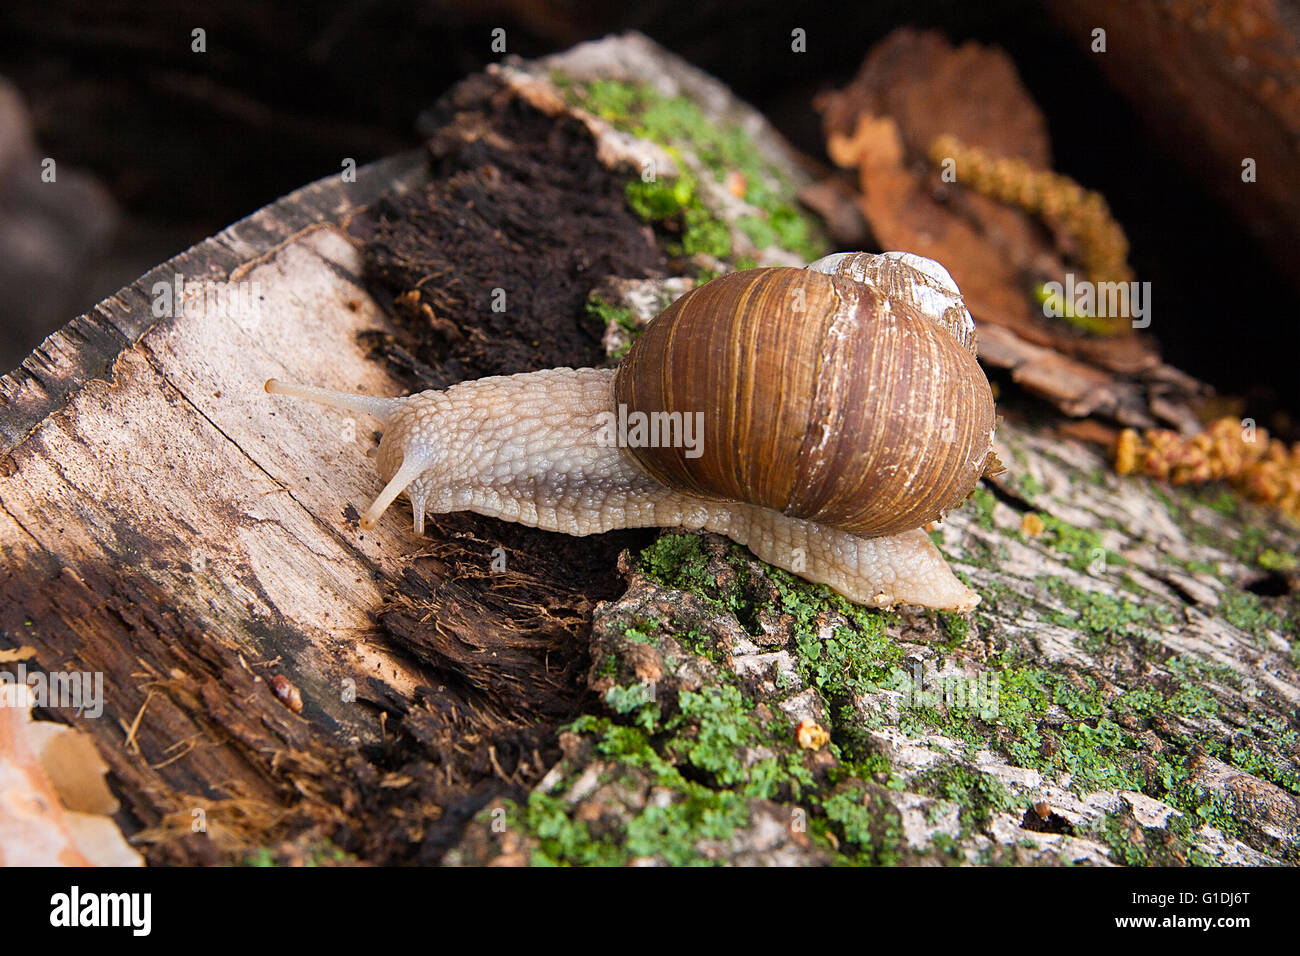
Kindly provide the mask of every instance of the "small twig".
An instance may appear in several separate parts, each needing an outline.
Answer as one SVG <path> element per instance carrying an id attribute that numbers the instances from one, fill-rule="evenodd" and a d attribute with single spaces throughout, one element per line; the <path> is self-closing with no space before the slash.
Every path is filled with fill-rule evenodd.
<path id="1" fill-rule="evenodd" d="M 137 754 L 140 753 L 136 737 L 137 732 L 148 704 L 154 695 L 152 688 L 148 693 L 145 699 L 130 726 L 127 730 L 127 735 L 123 746 Z"/>

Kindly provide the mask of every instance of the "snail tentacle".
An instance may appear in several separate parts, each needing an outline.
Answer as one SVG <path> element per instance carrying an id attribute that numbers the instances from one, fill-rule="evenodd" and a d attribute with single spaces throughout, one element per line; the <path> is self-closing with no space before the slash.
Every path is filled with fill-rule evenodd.
<path id="1" fill-rule="evenodd" d="M 409 401 L 409 396 L 391 397 L 382 397 L 342 392 L 309 385 L 270 379 L 265 382 L 264 388 L 267 393 L 286 395 L 368 415 L 385 424 Z"/>

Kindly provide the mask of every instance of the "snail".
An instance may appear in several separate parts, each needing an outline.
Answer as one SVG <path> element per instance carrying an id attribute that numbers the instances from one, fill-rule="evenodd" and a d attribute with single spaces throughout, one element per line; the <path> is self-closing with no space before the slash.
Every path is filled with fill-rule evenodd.
<path id="1" fill-rule="evenodd" d="M 975 357 L 975 326 L 950 275 L 938 263 L 909 253 L 836 253 L 803 268 L 757 268 L 716 278 L 681 296 L 648 325 L 617 369 L 557 369 L 485 378 L 399 398 L 356 395 L 270 380 L 265 390 L 374 416 L 386 428 L 375 457 L 386 485 L 360 521 L 369 530 L 403 491 L 412 503 L 415 533 L 423 533 L 425 514 L 470 511 L 576 536 L 647 525 L 702 529 L 726 535 L 769 563 L 832 588 L 858 604 L 880 607 L 903 603 L 968 612 L 980 598 L 959 581 L 922 528 L 965 500 L 983 474 L 999 467 L 991 445 L 996 422 L 991 388 Z"/>

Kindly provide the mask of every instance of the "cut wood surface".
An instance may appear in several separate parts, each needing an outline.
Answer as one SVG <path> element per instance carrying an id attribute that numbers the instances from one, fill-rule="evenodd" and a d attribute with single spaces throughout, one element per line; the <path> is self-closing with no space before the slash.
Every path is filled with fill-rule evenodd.
<path id="1" fill-rule="evenodd" d="M 0 384 L 0 649 L 31 648 L 28 670 L 102 672 L 103 716 L 49 706 L 39 716 L 71 723 L 94 738 L 123 806 L 116 819 L 150 862 L 228 862 L 274 846 L 277 859 L 302 860 L 326 840 L 374 862 L 689 861 L 813 863 L 854 862 L 1295 862 L 1298 845 L 1296 604 L 1285 556 L 1296 553 L 1296 531 L 1272 514 L 1214 491 L 1193 493 L 1114 476 L 1100 452 L 1060 435 L 1027 398 L 1009 399 L 996 451 L 1009 468 L 934 533 L 984 601 L 969 622 L 915 610 L 865 614 L 765 566 L 720 539 L 633 534 L 576 540 L 466 515 L 439 519 L 417 540 L 401 507 L 365 533 L 356 510 L 376 494 L 373 421 L 265 394 L 268 377 L 386 396 L 516 361 L 581 362 L 602 331 L 585 329 L 581 302 L 606 279 L 633 280 L 640 309 L 684 291 L 647 226 L 623 215 L 621 186 L 653 148 L 568 101 L 552 84 L 554 73 L 657 83 L 660 95 L 696 102 L 711 122 L 739 124 L 796 187 L 805 181 L 778 138 L 720 86 L 639 37 L 629 35 L 533 64 L 516 61 L 457 89 L 429 121 L 431 151 L 399 156 L 299 190 L 154 270 L 58 332 Z M 810 784 L 745 791 L 730 839 L 707 833 L 632 851 L 610 840 L 588 854 L 537 836 L 519 807 L 626 828 L 633 819 L 741 791 L 721 763 L 693 767 L 675 793 L 665 779 L 557 727 L 580 713 L 656 727 L 659 760 L 689 763 L 680 719 L 710 687 L 773 719 L 775 738 L 734 748 L 747 769 L 776 753 L 807 762 Z M 422 282 L 474 241 L 505 260 L 533 241 L 560 278 L 501 327 L 464 300 L 477 286 Z M 1002 678 L 1002 716 L 982 721 L 949 705 L 909 709 L 900 676 L 915 665 L 936 676 Z M 599 250 L 546 233 L 545 217 L 508 207 L 528 191 L 561 209 L 580 190 L 594 197 L 575 227 L 601 237 Z M 659 674 L 662 714 L 608 704 L 645 674 Z M 838 751 L 793 742 L 801 719 L 828 729 Z M 154 306 L 180 275 L 194 299 L 159 317 Z M 423 215 L 437 232 L 418 250 L 399 227 Z M 801 807 L 832 830 L 806 834 L 790 822 Z M 485 567 L 499 546 L 511 554 L 510 572 L 494 577 Z M 842 646 L 867 647 L 863 661 L 825 657 Z M 487 825 L 479 812 L 505 811 L 509 832 Z M 547 181 L 527 163 L 569 163 Z M 730 216 L 754 215 L 733 196 Z M 665 571 L 664 554 L 691 558 Z"/>
<path id="2" fill-rule="evenodd" d="M 360 284 L 360 255 L 342 231 L 346 217 L 368 198 L 422 176 L 418 157 L 407 156 L 366 168 L 354 185 L 332 178 L 293 194 L 158 268 L 49 339 L 19 370 L 5 379 L 4 547 L 15 564 L 38 565 L 35 554 L 53 555 L 68 570 L 123 568 L 158 586 L 176 612 L 201 622 L 229 646 L 259 657 L 285 656 L 283 666 L 297 683 L 337 687 L 340 674 L 371 673 L 409 692 L 411 676 L 381 648 L 368 648 L 363 637 L 379 598 L 374 575 L 398 550 L 382 530 L 350 539 L 339 532 L 344 507 L 371 494 L 375 472 L 365 456 L 372 428 L 312 409 L 276 403 L 261 388 L 267 378 L 278 377 L 391 394 L 399 387 L 362 353 L 356 333 L 386 323 Z M 178 275 L 201 301 L 180 302 L 178 317 L 154 318 L 155 283 L 172 288 Z M 375 734 L 330 693 L 310 695 L 326 716 L 356 734 Z M 248 309 L 227 315 L 215 297 L 244 287 Z M 254 636 L 260 628 L 295 635 L 301 643 L 280 647 Z"/>
<path id="3" fill-rule="evenodd" d="M 4 478 L 0 478 L 0 548 L 4 549 L 2 631 L 7 642 L 38 648 L 38 664 L 47 670 L 103 671 L 108 674 L 104 716 L 77 722 L 94 734 L 119 778 L 137 798 L 132 808 L 147 825 L 191 793 L 205 803 L 239 796 L 280 802 L 261 762 L 251 767 L 217 728 L 223 717 L 243 723 L 274 720 L 265 740 L 247 746 L 291 746 L 309 722 L 341 741 L 377 741 L 383 732 L 373 713 L 346 701 L 349 688 L 366 697 L 368 681 L 409 696 L 417 682 L 409 664 L 368 639 L 382 596 L 376 580 L 400 573 L 399 524 L 351 535 L 345 508 L 373 493 L 374 468 L 365 457 L 373 424 L 276 402 L 262 390 L 270 376 L 393 395 L 401 387 L 363 353 L 357 332 L 386 327 L 385 318 L 361 286 L 361 256 L 343 230 L 349 215 L 380 194 L 416 186 L 426 176 L 420 155 L 405 155 L 360 170 L 355 184 L 336 176 L 296 192 L 152 271 L 52 337 L 3 381 Z M 306 703 L 301 718 L 272 697 L 265 681 L 275 672 L 298 686 Z M 156 283 L 174 289 L 178 276 L 191 294 L 171 315 L 155 317 Z M 215 296 L 243 290 L 244 300 L 228 310 Z M 239 720 L 254 699 L 253 721 Z"/>

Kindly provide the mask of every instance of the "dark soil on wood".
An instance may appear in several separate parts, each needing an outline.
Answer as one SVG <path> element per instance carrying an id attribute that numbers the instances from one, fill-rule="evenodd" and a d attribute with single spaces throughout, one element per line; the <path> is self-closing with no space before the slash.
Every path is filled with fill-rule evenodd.
<path id="1" fill-rule="evenodd" d="M 401 334 L 369 343 L 415 391 L 488 375 L 604 363 L 600 326 L 585 314 L 587 296 L 602 278 L 664 276 L 666 263 L 651 234 L 626 208 L 622 178 L 600 166 L 590 136 L 580 124 L 549 118 L 513 99 L 502 102 L 498 86 L 482 77 L 463 83 L 444 103 L 445 124 L 429 145 L 434 179 L 423 192 L 383 200 L 350 226 L 366 243 L 366 269 L 377 300 L 388 305 Z M 442 778 L 436 796 L 447 812 L 419 855 L 424 862 L 436 858 L 476 810 L 493 795 L 534 784 L 558 756 L 554 728 L 580 713 L 594 602 L 617 597 L 625 586 L 615 570 L 619 551 L 649 542 L 654 532 L 640 531 L 574 538 L 470 514 L 434 518 L 428 526 L 426 551 L 403 580 L 391 582 L 391 601 L 378 622 L 394 646 L 427 670 L 430 686 L 417 701 L 388 701 L 399 744 L 414 768 L 433 763 Z M 493 311 L 493 296 L 504 293 L 504 310 Z M 493 558 L 504 556 L 505 571 L 493 570 Z"/>

